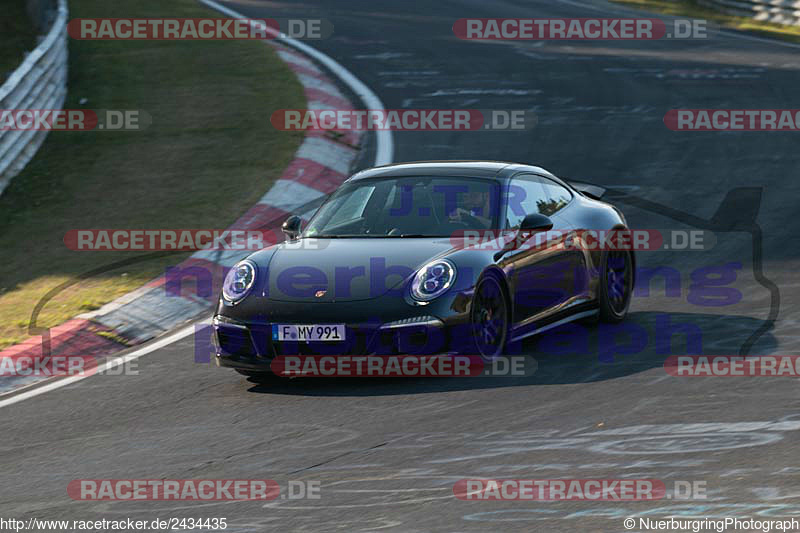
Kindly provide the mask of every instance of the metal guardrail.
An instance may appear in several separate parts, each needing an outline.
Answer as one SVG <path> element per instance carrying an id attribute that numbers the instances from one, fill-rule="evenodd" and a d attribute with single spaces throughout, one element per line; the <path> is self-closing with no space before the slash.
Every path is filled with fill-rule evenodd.
<path id="1" fill-rule="evenodd" d="M 759 21 L 788 25 L 800 25 L 800 0 L 698 0 L 701 5 L 714 8 L 730 14 L 749 17 Z"/>
<path id="2" fill-rule="evenodd" d="M 67 21 L 68 13 L 66 0 L 58 0 L 57 15 L 51 28 L 43 40 L 25 59 L 0 88 L 0 109 L 6 110 L 23 109 L 61 109 L 66 95 L 67 69 L 68 56 L 67 51 Z M 9 130 L 0 132 L 0 194 L 4 190 L 12 178 L 20 172 L 36 153 L 47 135 L 47 131 L 26 130 L 22 131 Z"/>

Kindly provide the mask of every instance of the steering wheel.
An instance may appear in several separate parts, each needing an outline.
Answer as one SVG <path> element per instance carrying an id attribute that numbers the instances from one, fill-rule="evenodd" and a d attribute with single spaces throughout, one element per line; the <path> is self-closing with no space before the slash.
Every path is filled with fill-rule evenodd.
<path id="1" fill-rule="evenodd" d="M 479 219 L 470 213 L 462 212 L 460 215 L 460 220 L 453 221 L 455 222 L 463 224 L 465 228 L 470 229 L 484 229 L 484 223 Z"/>

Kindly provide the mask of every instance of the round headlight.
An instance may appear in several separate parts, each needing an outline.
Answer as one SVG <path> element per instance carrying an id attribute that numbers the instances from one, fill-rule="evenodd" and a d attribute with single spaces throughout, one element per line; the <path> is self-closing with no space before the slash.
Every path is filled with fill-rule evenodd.
<path id="1" fill-rule="evenodd" d="M 429 301 L 439 296 L 448 290 L 452 285 L 456 276 L 456 270 L 454 265 L 450 261 L 444 260 L 437 260 L 423 266 L 417 272 L 411 284 L 411 294 L 414 299 L 421 301 Z"/>
<path id="2" fill-rule="evenodd" d="M 224 298 L 233 303 L 237 302 L 244 298 L 249 292 L 254 284 L 256 275 L 256 266 L 252 261 L 244 260 L 236 264 L 227 274 L 223 283 L 222 292 Z"/>

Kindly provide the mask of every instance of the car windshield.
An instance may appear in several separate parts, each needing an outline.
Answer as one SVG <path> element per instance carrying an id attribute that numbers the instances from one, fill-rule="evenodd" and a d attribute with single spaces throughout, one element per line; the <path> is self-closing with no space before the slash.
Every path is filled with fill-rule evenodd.
<path id="1" fill-rule="evenodd" d="M 487 179 L 455 177 L 396 177 L 358 180 L 344 185 L 333 194 L 318 210 L 303 233 L 304 237 L 445 237 L 464 230 L 481 230 L 496 228 L 500 187 L 498 181 Z"/>

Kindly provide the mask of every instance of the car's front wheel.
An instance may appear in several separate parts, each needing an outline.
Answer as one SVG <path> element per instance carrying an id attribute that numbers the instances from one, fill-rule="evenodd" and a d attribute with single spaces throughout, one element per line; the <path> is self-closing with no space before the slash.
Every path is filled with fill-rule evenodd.
<path id="1" fill-rule="evenodd" d="M 599 314 L 602 321 L 610 323 L 617 323 L 622 321 L 627 314 L 630 303 L 633 287 L 633 260 L 630 251 L 625 250 L 619 251 L 615 250 L 603 252 L 599 282 Z"/>
<path id="2" fill-rule="evenodd" d="M 507 299 L 501 283 L 495 275 L 487 275 L 482 277 L 476 286 L 472 304 L 471 317 L 473 340 L 479 355 L 485 359 L 492 359 L 502 353 L 506 344 L 509 326 L 509 318 Z"/>

